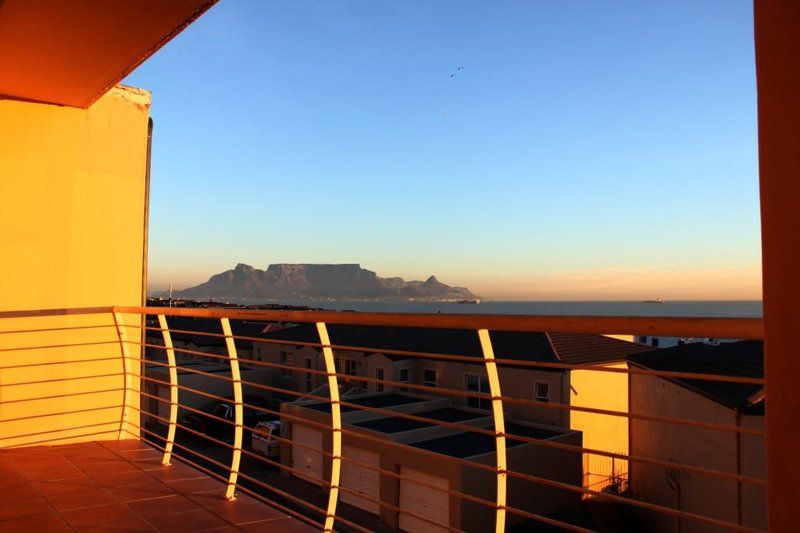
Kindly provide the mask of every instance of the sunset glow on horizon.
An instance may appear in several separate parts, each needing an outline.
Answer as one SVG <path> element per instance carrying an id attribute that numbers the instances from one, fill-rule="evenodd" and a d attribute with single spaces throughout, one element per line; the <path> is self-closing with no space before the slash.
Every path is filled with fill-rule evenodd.
<path id="1" fill-rule="evenodd" d="M 526 300 L 760 299 L 761 292 L 755 75 L 751 2 L 684 2 L 622 4 L 519 2 L 470 3 L 467 10 L 460 2 L 414 2 L 344 5 L 322 2 L 221 2 L 126 79 L 126 83 L 153 90 L 154 139 L 151 182 L 149 272 L 150 291 L 193 286 L 242 262 L 263 268 L 272 263 L 358 263 L 382 276 L 424 280 L 431 275 L 490 299 Z"/>

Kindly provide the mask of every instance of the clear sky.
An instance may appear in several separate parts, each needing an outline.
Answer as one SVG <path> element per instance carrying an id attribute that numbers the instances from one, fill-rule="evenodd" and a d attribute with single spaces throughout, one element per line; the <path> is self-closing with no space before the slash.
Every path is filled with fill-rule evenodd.
<path id="1" fill-rule="evenodd" d="M 242 262 L 263 268 L 270 263 L 359 263 L 381 275 L 423 280 L 429 275 L 495 299 L 729 299 L 760 298 L 756 107 L 751 0 L 594 1 L 300 1 L 222 0 L 124 81 L 152 91 L 155 128 L 152 161 L 149 277 L 152 289 L 188 286 Z"/>

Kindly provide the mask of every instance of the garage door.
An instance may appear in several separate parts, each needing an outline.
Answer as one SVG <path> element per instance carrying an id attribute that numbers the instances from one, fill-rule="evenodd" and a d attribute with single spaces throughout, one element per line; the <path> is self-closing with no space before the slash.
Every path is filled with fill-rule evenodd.
<path id="1" fill-rule="evenodd" d="M 448 493 L 415 483 L 402 478 L 400 483 L 399 506 L 401 510 L 399 518 L 399 526 L 402 530 L 415 533 L 440 532 L 448 530 L 404 513 L 403 510 L 407 510 L 417 515 L 443 525 L 449 525 L 450 521 Z M 421 481 L 428 485 L 447 490 L 450 482 L 446 479 L 404 467 L 400 469 L 402 476 Z"/>
<path id="2" fill-rule="evenodd" d="M 364 498 L 358 495 L 365 495 L 376 500 L 380 498 L 379 491 L 379 471 L 352 463 L 346 459 L 352 459 L 369 465 L 375 468 L 379 468 L 379 454 L 359 448 L 345 445 L 343 449 L 342 474 L 341 483 L 343 487 L 359 493 L 355 494 L 344 490 L 340 491 L 340 498 L 343 502 L 375 514 L 380 514 L 379 504 Z"/>
<path id="3" fill-rule="evenodd" d="M 295 475 L 318 485 L 322 485 L 322 435 L 321 431 L 310 428 L 307 426 L 294 424 L 292 428 L 292 465 Z M 301 444 L 305 446 L 299 446 L 294 444 Z"/>

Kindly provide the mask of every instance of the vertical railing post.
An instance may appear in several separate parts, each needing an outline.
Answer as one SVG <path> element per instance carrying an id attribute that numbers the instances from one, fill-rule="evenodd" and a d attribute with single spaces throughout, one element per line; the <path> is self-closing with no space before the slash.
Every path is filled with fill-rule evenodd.
<path id="1" fill-rule="evenodd" d="M 230 325 L 229 319 L 224 317 L 220 319 L 228 353 L 233 383 L 234 401 L 234 437 L 233 450 L 228 484 L 226 492 L 226 498 L 230 500 L 235 499 L 235 493 L 240 465 L 243 440 L 243 398 L 241 378 L 236 349 Z"/>
<path id="2" fill-rule="evenodd" d="M 169 423 L 164 455 L 161 463 L 166 466 L 171 465 L 171 456 L 176 434 L 178 408 L 179 400 L 178 395 L 177 370 L 174 350 L 169 329 L 165 315 L 158 315 L 158 322 L 161 330 L 166 353 L 169 372 L 170 386 L 170 400 Z"/>
<path id="3" fill-rule="evenodd" d="M 130 361 L 129 348 L 126 334 L 123 323 L 121 314 L 114 310 L 113 317 L 120 346 L 120 352 L 122 361 L 123 377 L 123 392 L 118 439 L 121 440 L 128 431 L 126 425 L 129 415 L 129 410 L 128 406 L 129 398 L 129 391 L 131 387 L 130 380 Z"/>
<path id="4" fill-rule="evenodd" d="M 496 445 L 496 467 L 497 471 L 496 506 L 496 533 L 502 533 L 505 529 L 507 494 L 507 466 L 504 417 L 502 400 L 502 396 L 496 362 L 488 330 L 479 328 L 478 334 L 486 368 L 492 402 L 492 409 L 494 422 Z"/>
<path id="5" fill-rule="evenodd" d="M 318 332 L 327 374 L 331 406 L 332 435 L 331 466 L 331 474 L 328 507 L 324 527 L 324 532 L 332 532 L 335 520 L 339 488 L 341 468 L 341 430 L 342 426 L 338 383 L 333 353 L 326 325 L 324 322 L 317 322 L 316 326 Z"/>

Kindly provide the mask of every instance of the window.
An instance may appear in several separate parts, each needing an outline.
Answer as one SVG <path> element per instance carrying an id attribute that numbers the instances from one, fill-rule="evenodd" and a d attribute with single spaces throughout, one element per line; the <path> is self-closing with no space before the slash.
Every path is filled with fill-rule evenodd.
<path id="1" fill-rule="evenodd" d="M 651 340 L 651 345 L 654 347 L 658 347 L 659 345 L 659 340 L 657 337 L 653 337 Z"/>
<path id="2" fill-rule="evenodd" d="M 382 382 L 384 379 L 384 368 L 375 368 L 375 377 L 377 382 L 375 388 L 376 392 L 383 392 L 385 387 Z"/>
<path id="3" fill-rule="evenodd" d="M 429 387 L 437 387 L 436 375 L 436 371 L 432 369 L 423 369 L 422 376 L 422 385 Z"/>
<path id="4" fill-rule="evenodd" d="M 398 381 L 402 383 L 409 383 L 410 379 L 410 368 L 401 368 L 399 371 L 399 377 Z M 400 390 L 403 391 L 408 391 L 408 387 L 401 387 Z"/>
<path id="5" fill-rule="evenodd" d="M 337 373 L 346 375 L 351 376 L 357 376 L 357 361 L 343 358 L 337 361 Z"/>
<path id="6" fill-rule="evenodd" d="M 535 382 L 534 387 L 534 400 L 542 402 L 549 402 L 549 383 L 545 382 Z"/>
<path id="7" fill-rule="evenodd" d="M 262 348 L 258 347 L 256 350 L 256 360 L 258 361 L 262 361 Z"/>
<path id="8" fill-rule="evenodd" d="M 465 377 L 465 390 L 468 392 L 490 394 L 488 378 L 485 376 L 466 374 Z M 486 399 L 466 396 L 465 406 L 487 410 L 491 409 L 491 400 L 487 398 Z"/>
<path id="9" fill-rule="evenodd" d="M 641 344 L 648 344 L 648 341 L 647 336 L 641 335 L 643 336 L 639 336 L 639 338 L 638 342 Z"/>
<path id="10" fill-rule="evenodd" d="M 311 391 L 313 388 L 313 374 L 308 371 L 312 369 L 312 360 L 309 358 L 305 358 L 305 366 L 306 370 L 305 377 L 305 385 L 306 391 Z"/>
<path id="11" fill-rule="evenodd" d="M 287 351 L 280 351 L 279 353 L 280 361 L 279 359 L 280 364 L 288 366 L 292 365 L 294 361 L 293 354 Z M 285 377 L 293 377 L 293 371 L 288 368 L 281 367 L 281 375 Z"/>

